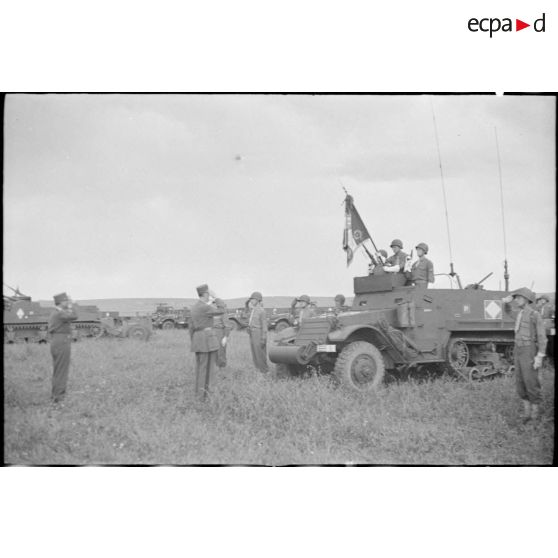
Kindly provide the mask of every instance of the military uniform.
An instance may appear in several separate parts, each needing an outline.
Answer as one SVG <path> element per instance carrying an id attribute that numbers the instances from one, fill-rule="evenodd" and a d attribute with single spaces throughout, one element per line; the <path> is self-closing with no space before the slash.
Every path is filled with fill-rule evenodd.
<path id="1" fill-rule="evenodd" d="M 404 270 L 407 258 L 407 254 L 401 250 L 397 254 L 393 254 L 387 258 L 385 265 L 390 267 L 392 266 L 399 265 L 400 269 L 400 272 L 403 272 Z"/>
<path id="2" fill-rule="evenodd" d="M 525 306 L 519 313 L 516 319 L 515 330 L 515 341 L 514 360 L 517 392 L 520 398 L 534 405 L 539 405 L 541 400 L 541 388 L 538 371 L 534 369 L 534 360 L 537 353 L 544 354 L 546 349 L 547 340 L 543 321 L 539 313 L 529 306 Z"/>
<path id="3" fill-rule="evenodd" d="M 50 335 L 50 350 L 53 361 L 53 366 L 52 389 L 51 395 L 53 402 L 58 403 L 63 399 L 66 393 L 70 365 L 72 336 L 71 326 L 71 322 L 77 320 L 78 316 L 73 309 L 64 309 L 57 306 L 50 316 L 48 323 L 48 332 Z M 54 297 L 56 304 L 68 299 L 67 294 L 63 293 Z"/>
<path id="4" fill-rule="evenodd" d="M 214 327 L 214 317 L 223 314 L 224 310 L 215 307 L 201 300 L 199 300 L 191 309 L 191 316 L 189 330 L 191 341 L 191 351 L 195 353 L 196 364 L 195 393 L 205 399 L 208 395 L 211 378 L 214 374 L 217 363 L 217 358 L 219 347 L 219 342 Z"/>
<path id="5" fill-rule="evenodd" d="M 229 336 L 231 329 L 232 329 L 224 306 L 222 307 L 218 304 L 217 306 L 222 308 L 225 313 L 214 317 L 214 328 L 215 328 L 219 346 L 217 357 L 217 366 L 220 368 L 226 367 L 227 363 L 226 352 L 226 345 L 223 347 L 222 341 Z"/>
<path id="6" fill-rule="evenodd" d="M 263 373 L 267 373 L 269 369 L 267 359 L 267 353 L 266 348 L 268 327 L 267 320 L 267 316 L 264 308 L 260 306 L 255 306 L 250 311 L 248 323 L 248 330 L 251 350 L 254 366 Z"/>
<path id="7" fill-rule="evenodd" d="M 299 309 L 296 316 L 295 323 L 299 326 L 304 320 L 316 317 L 317 313 L 314 307 L 310 306 L 308 306 Z"/>
<path id="8" fill-rule="evenodd" d="M 417 259 L 413 264 L 411 268 L 411 281 L 417 286 L 428 288 L 428 283 L 434 283 L 434 270 L 432 261 L 425 257 Z"/>

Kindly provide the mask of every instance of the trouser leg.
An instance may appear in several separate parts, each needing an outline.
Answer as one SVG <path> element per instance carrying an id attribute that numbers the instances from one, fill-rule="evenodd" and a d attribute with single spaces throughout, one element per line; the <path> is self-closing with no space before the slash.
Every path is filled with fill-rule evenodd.
<path id="1" fill-rule="evenodd" d="M 217 366 L 217 361 L 218 351 L 213 351 L 207 354 L 207 360 L 204 380 L 203 395 L 203 399 L 205 400 L 209 394 L 210 390 L 210 385 L 215 373 Z"/>
<path id="2" fill-rule="evenodd" d="M 205 384 L 205 378 L 207 367 L 208 353 L 197 352 L 195 353 L 196 357 L 195 386 L 195 392 L 196 396 L 201 396 L 203 392 Z"/>
<path id="3" fill-rule="evenodd" d="M 527 401 L 527 393 L 523 377 L 522 368 L 522 360 L 520 357 L 520 350 L 522 349 L 516 346 L 514 352 L 514 362 L 515 376 L 516 390 L 519 397 L 523 400 Z"/>
<path id="4" fill-rule="evenodd" d="M 538 405 L 541 401 L 541 387 L 539 379 L 539 373 L 533 366 L 536 350 L 534 346 L 528 346 L 516 348 L 517 359 L 520 365 L 520 372 L 522 380 L 522 390 L 523 396 L 520 394 L 523 399 L 527 399 L 532 405 Z"/>
<path id="5" fill-rule="evenodd" d="M 57 401 L 63 398 L 66 392 L 67 384 L 68 380 L 71 354 L 71 342 L 58 342 L 54 341 L 51 345 L 51 353 L 53 360 L 52 394 L 53 400 Z"/>
<path id="6" fill-rule="evenodd" d="M 261 342 L 261 337 L 257 334 L 251 334 L 250 338 L 250 342 L 254 366 L 263 373 L 267 373 L 269 369 L 268 367 L 266 347 L 262 347 Z"/>

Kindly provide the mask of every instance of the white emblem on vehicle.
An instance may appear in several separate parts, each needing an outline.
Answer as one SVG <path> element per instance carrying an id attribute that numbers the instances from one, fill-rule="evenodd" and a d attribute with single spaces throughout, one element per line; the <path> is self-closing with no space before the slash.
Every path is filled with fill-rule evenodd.
<path id="1" fill-rule="evenodd" d="M 501 301 L 497 300 L 484 300 L 484 319 L 502 319 L 502 305 Z"/>
<path id="2" fill-rule="evenodd" d="M 19 319 L 22 319 L 25 314 L 21 307 L 20 307 L 16 313 Z"/>

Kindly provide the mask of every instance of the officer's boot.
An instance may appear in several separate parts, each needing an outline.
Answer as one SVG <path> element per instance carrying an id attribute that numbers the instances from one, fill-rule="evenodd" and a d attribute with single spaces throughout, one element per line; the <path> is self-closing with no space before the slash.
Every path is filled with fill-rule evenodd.
<path id="1" fill-rule="evenodd" d="M 533 421 L 537 421 L 539 417 L 539 405 L 537 404 L 532 404 L 531 407 L 531 414 L 530 416 Z"/>
<path id="2" fill-rule="evenodd" d="M 523 423 L 524 423 L 528 422 L 531 418 L 531 405 L 529 401 L 527 400 L 522 400 L 523 406 L 523 412 L 521 416 Z"/>

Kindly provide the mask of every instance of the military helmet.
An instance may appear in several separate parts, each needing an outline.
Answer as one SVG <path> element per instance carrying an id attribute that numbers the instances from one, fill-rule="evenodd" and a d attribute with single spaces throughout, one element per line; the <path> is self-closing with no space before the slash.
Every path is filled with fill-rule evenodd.
<path id="1" fill-rule="evenodd" d="M 425 243 L 421 242 L 414 248 L 418 249 L 420 249 L 419 248 L 423 250 L 425 254 L 427 254 L 429 249 L 428 245 Z"/>
<path id="2" fill-rule="evenodd" d="M 309 304 L 310 304 L 310 298 L 308 295 L 304 294 L 299 297 L 298 296 L 298 301 L 301 302 L 305 302 Z"/>
<path id="3" fill-rule="evenodd" d="M 397 246 L 401 249 L 403 248 L 403 244 L 401 240 L 399 239 L 395 239 L 391 242 L 390 247 Z"/>
<path id="4" fill-rule="evenodd" d="M 386 250 L 382 249 L 378 251 L 380 252 L 379 253 L 382 257 L 387 258 L 388 256 L 388 254 Z"/>
<path id="5" fill-rule="evenodd" d="M 262 292 L 254 292 L 250 295 L 249 300 L 254 299 L 258 301 L 258 302 L 262 302 L 263 301 L 263 297 L 261 293 Z"/>
<path id="6" fill-rule="evenodd" d="M 342 306 L 345 302 L 345 297 L 343 294 L 339 294 L 335 296 L 335 302 L 339 302 Z"/>
<path id="7" fill-rule="evenodd" d="M 531 303 L 535 302 L 535 295 L 530 289 L 523 287 L 512 292 L 511 295 L 514 299 L 517 296 L 521 296 L 523 297 Z"/>
<path id="8" fill-rule="evenodd" d="M 540 300 L 546 300 L 544 301 L 549 302 L 549 299 L 547 295 L 543 294 L 540 294 L 536 296 L 536 302 L 538 302 Z"/>

